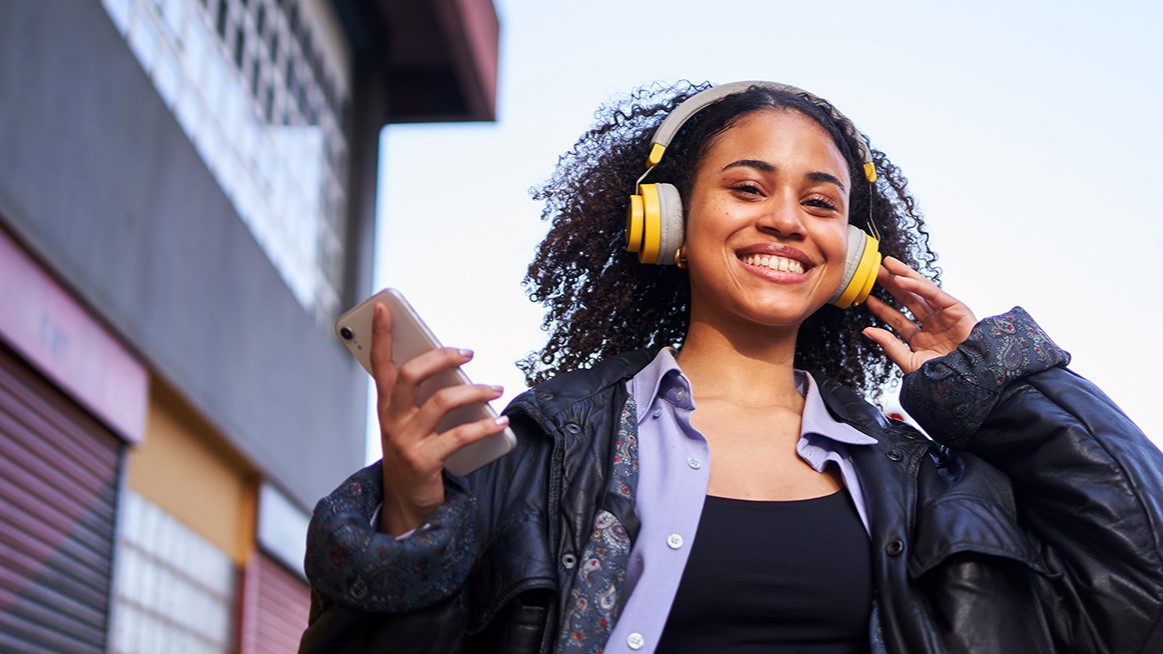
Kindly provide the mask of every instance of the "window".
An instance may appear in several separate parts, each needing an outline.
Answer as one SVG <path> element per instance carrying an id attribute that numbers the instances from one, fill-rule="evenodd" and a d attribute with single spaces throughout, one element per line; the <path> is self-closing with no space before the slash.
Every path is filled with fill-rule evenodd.
<path id="1" fill-rule="evenodd" d="M 143 654 L 157 652 L 199 652 L 207 654 L 232 652 L 235 639 L 236 572 L 228 556 L 136 492 L 126 490 L 123 500 L 114 591 L 114 609 L 110 651 L 116 654 Z"/>
<path id="2" fill-rule="evenodd" d="M 236 68 L 242 70 L 244 65 L 245 45 L 245 33 L 241 25 L 235 28 L 234 53 L 234 60 Z"/>
<path id="3" fill-rule="evenodd" d="M 219 0 L 217 8 L 216 21 L 216 28 L 217 32 L 222 39 L 225 40 L 227 32 L 228 8 L 229 10 L 228 0 Z"/>
<path id="4" fill-rule="evenodd" d="M 345 59 L 330 53 L 342 52 L 347 43 L 329 43 L 329 35 L 300 13 L 299 0 L 203 0 L 193 3 L 180 0 L 103 0 L 105 7 L 222 188 L 299 301 L 325 325 L 338 314 L 343 271 L 341 265 L 346 226 L 346 196 L 341 180 L 346 179 L 348 149 L 341 122 L 351 72 Z"/>

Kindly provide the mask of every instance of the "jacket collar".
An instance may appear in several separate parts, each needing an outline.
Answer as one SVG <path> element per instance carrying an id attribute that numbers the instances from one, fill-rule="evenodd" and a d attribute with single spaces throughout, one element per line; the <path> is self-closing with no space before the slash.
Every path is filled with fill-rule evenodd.
<path id="1" fill-rule="evenodd" d="M 538 423 L 549 424 L 555 415 L 568 406 L 600 393 L 617 384 L 623 384 L 648 365 L 656 355 L 648 350 L 635 350 L 606 358 L 591 368 L 572 371 L 558 375 L 516 397 L 505 410 L 505 414 L 524 413 Z M 862 433 L 877 439 L 886 430 L 892 429 L 892 425 L 882 412 L 854 391 L 823 375 L 815 374 L 812 379 L 829 413 L 840 422 L 853 426 Z"/>
<path id="2" fill-rule="evenodd" d="M 539 424 L 553 424 L 556 415 L 568 407 L 607 390 L 614 385 L 623 384 L 651 361 L 653 356 L 648 350 L 636 350 L 606 358 L 591 368 L 563 373 L 517 396 L 503 412 L 507 414 L 524 413 Z"/>

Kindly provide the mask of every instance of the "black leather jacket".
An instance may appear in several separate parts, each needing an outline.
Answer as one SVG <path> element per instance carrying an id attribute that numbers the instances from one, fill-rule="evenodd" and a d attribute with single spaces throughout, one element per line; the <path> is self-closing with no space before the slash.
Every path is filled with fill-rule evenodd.
<path id="1" fill-rule="evenodd" d="M 835 417 L 878 439 L 877 445 L 851 449 L 869 510 L 876 596 L 872 651 L 907 652 L 1163 652 L 1163 456 L 1100 390 L 1063 367 L 1068 359 L 1021 310 L 982 322 L 957 352 L 930 362 L 906 378 L 901 400 L 936 442 L 904 424 L 887 420 L 877 409 L 834 381 L 818 379 L 822 396 Z M 549 652 L 554 648 L 563 601 L 557 594 L 589 535 L 596 510 L 608 509 L 635 535 L 634 508 L 605 495 L 613 430 L 627 397 L 625 382 L 652 359 L 646 352 L 616 356 L 587 371 L 565 374 L 518 397 L 507 410 L 519 440 L 518 450 L 463 480 L 449 478 L 447 501 L 411 539 L 399 542 L 370 528 L 381 487 L 378 463 L 356 474 L 317 507 L 309 535 L 307 570 L 314 589 L 310 621 L 300 652 Z"/>

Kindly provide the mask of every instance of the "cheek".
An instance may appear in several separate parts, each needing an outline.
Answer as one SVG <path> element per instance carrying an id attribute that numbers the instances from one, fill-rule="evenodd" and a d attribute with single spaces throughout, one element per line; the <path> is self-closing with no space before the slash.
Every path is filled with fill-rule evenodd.
<path id="1" fill-rule="evenodd" d="M 845 223 L 830 231 L 830 247 L 834 248 L 842 258 L 846 257 L 848 246 L 848 241 L 849 225 Z"/>
<path id="2" fill-rule="evenodd" d="M 829 260 L 836 263 L 832 267 L 838 283 L 843 274 L 848 252 L 848 227 L 846 223 L 834 229 L 829 229 L 825 235 L 821 235 L 821 246 Z"/>
<path id="3" fill-rule="evenodd" d="M 725 220 L 723 207 L 713 202 L 700 202 L 690 206 L 684 213 L 684 243 L 689 247 L 696 243 L 707 241 L 714 237 L 716 231 L 723 228 Z"/>

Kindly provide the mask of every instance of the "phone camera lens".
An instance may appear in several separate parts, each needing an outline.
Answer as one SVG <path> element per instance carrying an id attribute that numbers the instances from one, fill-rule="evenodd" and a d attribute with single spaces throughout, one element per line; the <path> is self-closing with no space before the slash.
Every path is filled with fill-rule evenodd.
<path id="1" fill-rule="evenodd" d="M 340 334 L 343 339 L 348 340 L 352 340 L 354 334 L 350 328 L 346 327 L 342 327 L 340 330 Z"/>

